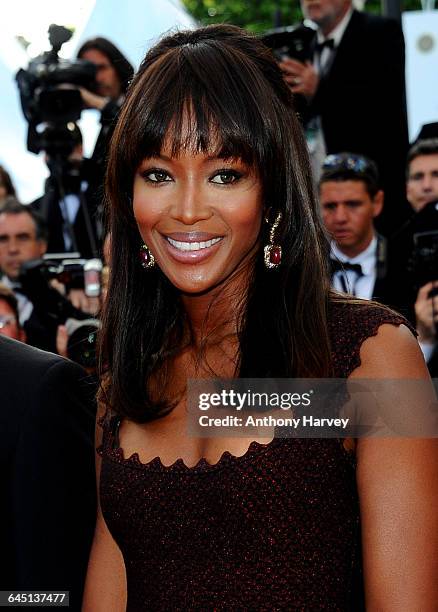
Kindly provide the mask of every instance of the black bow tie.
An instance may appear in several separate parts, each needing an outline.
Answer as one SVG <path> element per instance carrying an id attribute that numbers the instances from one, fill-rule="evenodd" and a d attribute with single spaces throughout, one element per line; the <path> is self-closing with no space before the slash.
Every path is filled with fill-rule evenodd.
<path id="1" fill-rule="evenodd" d="M 315 48 L 319 55 L 321 55 L 324 49 L 326 48 L 330 50 L 334 49 L 334 39 L 330 38 L 332 39 L 327 39 L 321 43 L 317 43 Z"/>
<path id="2" fill-rule="evenodd" d="M 359 277 L 363 276 L 362 268 L 360 264 L 354 264 L 347 261 L 343 262 L 335 259 L 330 259 L 331 271 L 332 275 L 339 271 L 345 271 L 350 270 L 356 273 Z"/>

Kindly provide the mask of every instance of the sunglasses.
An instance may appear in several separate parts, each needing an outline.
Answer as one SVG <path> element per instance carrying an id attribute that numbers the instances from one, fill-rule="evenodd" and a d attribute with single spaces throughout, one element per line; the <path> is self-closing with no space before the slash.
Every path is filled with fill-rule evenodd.
<path id="1" fill-rule="evenodd" d="M 0 330 L 5 328 L 14 323 L 16 323 L 16 317 L 13 315 L 0 315 Z"/>
<path id="2" fill-rule="evenodd" d="M 323 170 L 338 168 L 364 174 L 373 173 L 375 172 L 374 164 L 361 155 L 349 154 L 348 155 L 342 154 L 330 154 L 325 159 L 322 166 Z"/>

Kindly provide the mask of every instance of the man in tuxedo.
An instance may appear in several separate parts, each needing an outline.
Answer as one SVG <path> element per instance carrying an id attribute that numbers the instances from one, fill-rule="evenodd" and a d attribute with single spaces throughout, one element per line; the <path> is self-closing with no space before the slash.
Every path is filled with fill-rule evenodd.
<path id="1" fill-rule="evenodd" d="M 94 530 L 96 507 L 93 433 L 95 413 L 94 403 L 87 388 L 84 371 L 77 365 L 58 356 L 38 350 L 4 336 L 0 336 L 0 383 L 2 390 L 2 399 L 0 403 L 0 481 L 2 493 L 0 508 L 0 590 L 70 591 L 70 609 L 79 612 L 89 553 Z"/>
<path id="2" fill-rule="evenodd" d="M 387 240 L 376 232 L 373 222 L 383 209 L 384 193 L 379 187 L 378 171 L 374 162 L 363 156 L 345 152 L 328 156 L 324 163 L 319 185 L 319 192 L 322 215 L 326 228 L 331 236 L 331 256 L 332 284 L 335 289 L 366 299 L 374 299 L 393 306 L 395 301 L 390 291 L 387 254 Z"/>
<path id="3" fill-rule="evenodd" d="M 286 58 L 280 64 L 291 91 L 307 101 L 303 119 L 311 142 L 322 142 L 323 146 L 316 149 L 330 154 L 348 151 L 365 155 L 377 163 L 383 189 L 385 193 L 385 210 L 378 224 L 387 236 L 409 216 L 409 206 L 405 203 L 404 182 L 404 171 L 408 142 L 405 94 L 405 69 L 404 40 L 400 25 L 394 20 L 363 13 L 353 9 L 351 0 L 301 0 L 304 16 L 318 25 L 308 51 L 309 60 L 304 62 Z"/>
<path id="4" fill-rule="evenodd" d="M 46 155 L 46 161 L 51 173 L 45 184 L 44 195 L 31 203 L 30 207 L 42 217 L 47 227 L 47 253 L 59 253 L 78 252 L 82 258 L 88 259 L 99 256 L 100 222 L 97 217 L 97 207 L 95 198 L 91 197 L 88 189 L 90 180 L 91 169 L 88 161 L 83 156 L 83 147 L 82 134 L 76 125 L 69 133 L 71 150 L 61 162 L 57 159 L 54 166 L 55 161 L 50 155 Z"/>

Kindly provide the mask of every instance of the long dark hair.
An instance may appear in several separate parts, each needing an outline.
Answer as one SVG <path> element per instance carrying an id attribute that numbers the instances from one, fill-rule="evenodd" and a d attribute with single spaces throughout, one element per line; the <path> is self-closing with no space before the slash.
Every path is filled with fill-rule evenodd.
<path id="1" fill-rule="evenodd" d="M 125 93 L 133 76 L 134 72 L 133 66 L 117 47 L 112 42 L 105 38 L 101 37 L 96 37 L 85 42 L 80 48 L 77 54 L 78 58 L 82 58 L 84 53 L 90 50 L 97 50 L 106 56 L 115 70 L 120 81 L 122 93 Z"/>
<path id="2" fill-rule="evenodd" d="M 137 258 L 141 241 L 133 214 L 132 197 L 134 174 L 144 157 L 159 154 L 165 138 L 170 138 L 176 154 L 186 145 L 183 126 L 185 112 L 189 105 L 193 119 L 191 143 L 199 151 L 242 159 L 256 168 L 262 184 L 265 210 L 270 210 L 272 218 L 280 210 L 283 216 L 277 237 L 284 253 L 278 270 L 266 270 L 263 261 L 263 244 L 267 244 L 268 226 L 262 229 L 261 244 L 239 322 L 240 357 L 236 374 L 241 377 L 324 377 L 331 373 L 330 349 L 327 322 L 329 283 L 326 269 L 327 241 L 320 222 L 314 195 L 306 146 L 288 88 L 270 51 L 256 38 L 233 26 L 215 25 L 193 31 L 180 32 L 165 38 L 148 52 L 129 90 L 112 139 L 106 185 L 111 237 L 113 266 L 103 319 L 102 342 L 102 362 L 106 367 L 105 401 L 117 412 L 139 422 L 151 420 L 168 412 L 171 406 L 152 397 L 146 382 L 164 370 L 170 355 L 181 349 L 184 341 L 184 315 L 178 292 L 157 267 L 148 271 L 142 269 Z"/>
<path id="3" fill-rule="evenodd" d="M 9 174 L 4 167 L 0 165 L 0 183 L 2 183 L 6 190 L 6 195 L 8 195 L 16 197 L 16 192 L 11 178 Z"/>

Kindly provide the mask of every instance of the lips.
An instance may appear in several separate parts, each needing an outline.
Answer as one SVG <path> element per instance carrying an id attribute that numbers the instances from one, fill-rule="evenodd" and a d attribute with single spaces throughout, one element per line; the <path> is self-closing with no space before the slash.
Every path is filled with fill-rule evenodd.
<path id="1" fill-rule="evenodd" d="M 351 231 L 347 230 L 340 230 L 338 231 L 334 231 L 332 234 L 333 238 L 337 241 L 345 239 L 351 237 Z"/>

